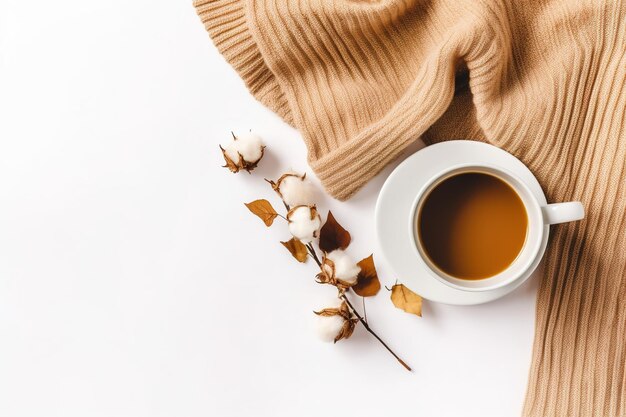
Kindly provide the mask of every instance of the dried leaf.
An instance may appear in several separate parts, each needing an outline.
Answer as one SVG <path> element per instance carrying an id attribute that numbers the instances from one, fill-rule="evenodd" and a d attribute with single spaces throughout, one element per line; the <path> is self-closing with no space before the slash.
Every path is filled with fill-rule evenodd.
<path id="1" fill-rule="evenodd" d="M 339 315 L 341 315 L 341 310 L 338 308 L 326 308 L 319 311 L 314 311 L 315 314 L 321 316 L 325 317 L 329 317 Z"/>
<path id="2" fill-rule="evenodd" d="M 298 239 L 293 238 L 286 242 L 280 242 L 286 248 L 287 248 L 294 258 L 303 264 L 307 260 L 308 254 L 306 246 Z"/>
<path id="3" fill-rule="evenodd" d="M 377 294 L 381 287 L 377 274 L 373 259 L 373 254 L 357 263 L 361 270 L 358 275 L 357 282 L 352 288 L 355 292 L 357 294 L 363 297 L 369 297 Z"/>
<path id="4" fill-rule="evenodd" d="M 396 307 L 408 313 L 414 314 L 421 317 L 422 315 L 422 297 L 413 292 L 402 284 L 397 284 L 392 287 L 391 294 L 391 299 L 395 307 Z"/>
<path id="5" fill-rule="evenodd" d="M 335 272 L 335 266 L 333 261 L 327 258 L 324 253 L 322 260 L 322 265 L 319 272 L 316 276 L 317 282 L 323 284 L 327 284 L 336 285 Z"/>
<path id="6" fill-rule="evenodd" d="M 267 200 L 263 199 L 259 199 L 261 200 L 256 200 L 249 203 L 245 203 L 246 207 L 254 214 L 260 218 L 264 222 L 267 227 L 271 226 L 274 220 L 278 215 L 278 214 Z"/>
<path id="7" fill-rule="evenodd" d="M 348 339 L 352 334 L 355 328 L 355 323 L 356 322 L 351 319 L 349 320 L 345 320 L 343 325 L 338 335 L 334 338 L 334 343 L 342 339 Z"/>
<path id="8" fill-rule="evenodd" d="M 346 302 L 347 301 L 342 301 L 341 305 L 340 305 L 339 309 L 343 317 L 347 320 L 352 318 L 352 314 Z"/>
<path id="9" fill-rule="evenodd" d="M 337 249 L 346 249 L 351 241 L 350 233 L 337 222 L 331 212 L 329 211 L 326 222 L 322 227 L 320 231 L 320 237 L 319 246 L 321 250 L 327 253 Z"/>

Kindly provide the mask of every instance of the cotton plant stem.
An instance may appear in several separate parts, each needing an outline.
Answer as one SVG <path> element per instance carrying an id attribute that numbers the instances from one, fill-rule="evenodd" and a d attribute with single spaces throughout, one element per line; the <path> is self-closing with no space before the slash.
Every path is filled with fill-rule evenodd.
<path id="1" fill-rule="evenodd" d="M 361 297 L 362 301 L 363 314 L 365 322 L 368 323 L 367 316 L 367 312 L 365 306 L 365 297 Z"/>
<path id="2" fill-rule="evenodd" d="M 413 370 L 378 336 L 371 328 L 364 317 L 360 315 L 358 311 L 357 311 L 343 292 L 340 297 L 344 301 L 345 301 L 352 313 L 356 316 L 358 320 L 370 334 L 376 338 L 385 348 L 403 367 L 409 371 Z M 322 268 L 322 264 L 312 244 L 310 242 L 305 245 L 309 254 L 320 268 Z M 290 210 L 290 206 L 283 201 L 283 204 L 288 213 Z M 267 183 L 269 181 L 266 179 Z"/>
<path id="3" fill-rule="evenodd" d="M 391 355 L 393 355 L 396 359 L 403 367 L 409 371 L 412 371 L 411 367 L 406 364 L 377 334 L 372 330 L 368 324 L 364 319 L 357 311 L 344 293 L 340 297 L 346 302 L 348 306 L 352 311 L 367 331 L 379 341 Z"/>
<path id="4" fill-rule="evenodd" d="M 356 316 L 358 320 L 370 334 L 378 340 L 385 348 L 403 367 L 409 371 L 412 371 L 411 367 L 406 364 L 384 341 L 380 338 L 368 324 L 366 320 L 362 317 L 352 304 L 344 292 L 340 297 L 342 300 L 346 302 L 352 313 Z M 311 243 L 308 243 L 306 246 L 309 253 L 321 269 L 322 265 Z"/>
<path id="5" fill-rule="evenodd" d="M 320 268 L 321 268 L 322 265 L 311 243 L 308 243 L 306 246 L 308 251 L 312 258 L 313 258 Z"/>

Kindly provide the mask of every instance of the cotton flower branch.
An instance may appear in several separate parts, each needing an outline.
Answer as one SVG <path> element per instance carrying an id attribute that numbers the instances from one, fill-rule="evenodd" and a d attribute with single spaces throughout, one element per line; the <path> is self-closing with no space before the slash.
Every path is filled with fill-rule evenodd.
<path id="1" fill-rule="evenodd" d="M 390 348 L 385 341 L 378 336 L 374 330 L 370 327 L 365 318 L 363 318 L 352 304 L 346 295 L 344 291 L 340 291 L 339 296 L 346 304 L 350 309 L 350 310 L 367 331 L 369 333 L 376 338 L 391 355 L 404 367 L 407 371 L 411 371 L 411 367 Z M 321 264 L 318 259 L 317 263 L 320 268 L 322 268 L 322 264 Z M 313 248 L 310 248 L 313 257 L 315 252 Z M 345 338 L 350 337 L 351 333 Z M 342 338 L 335 340 L 335 342 L 339 340 Z M 380 282 L 378 286 L 380 289 Z"/>
<path id="2" fill-rule="evenodd" d="M 403 367 L 410 371 L 411 369 L 376 333 L 369 325 L 366 318 L 361 315 L 352 304 L 347 294 L 351 291 L 362 297 L 370 297 L 376 295 L 381 288 L 372 254 L 356 263 L 347 251 L 351 241 L 351 234 L 340 225 L 329 210 L 324 224 L 315 203 L 315 188 L 303 173 L 287 172 L 274 181 L 265 179 L 281 199 L 286 211 L 284 216 L 276 211 L 268 200 L 260 199 L 245 204 L 250 211 L 262 220 L 267 227 L 272 226 L 275 220 L 280 217 L 287 222 L 287 227 L 292 237 L 288 240 L 280 242 L 298 262 L 304 263 L 311 257 L 320 269 L 315 278 L 318 283 L 333 286 L 337 289 L 337 297 L 331 305 L 314 312 L 317 317 L 317 333 L 321 340 L 335 343 L 348 338 L 353 334 L 356 324 L 360 323 Z M 233 172 L 244 170 L 249 172 L 254 169 L 263 156 L 265 147 L 259 137 L 250 133 L 245 135 L 233 136 L 233 141 L 220 148 L 226 162 L 226 166 Z M 397 307 L 416 314 L 415 303 L 417 299 L 403 291 L 395 290 L 392 294 L 392 299 Z M 397 301 L 398 294 L 403 296 L 404 300 Z M 322 254 L 317 255 L 316 244 Z M 421 311 L 421 297 L 413 295 L 419 298 Z"/>
<path id="3" fill-rule="evenodd" d="M 318 283 L 336 286 L 341 304 L 314 312 L 318 315 L 318 335 L 322 340 L 335 342 L 349 338 L 352 334 L 356 323 L 361 323 L 367 331 L 377 339 L 408 371 L 412 370 L 373 330 L 352 304 L 346 294 L 353 286 L 356 293 L 365 297 L 374 295 L 380 290 L 380 284 L 371 255 L 356 264 L 346 251 L 351 241 L 351 234 L 337 222 L 330 211 L 325 222 L 321 227 L 321 219 L 311 198 L 312 188 L 305 176 L 287 172 L 276 181 L 266 180 L 281 198 L 288 213 L 286 217 L 292 238 L 289 242 L 281 242 L 298 261 L 302 262 L 302 252 L 303 246 L 321 270 L 315 277 Z M 316 240 L 322 252 L 321 261 L 313 244 Z M 290 203 L 305 203 L 291 208 Z M 302 246 L 297 245 L 298 240 Z"/>

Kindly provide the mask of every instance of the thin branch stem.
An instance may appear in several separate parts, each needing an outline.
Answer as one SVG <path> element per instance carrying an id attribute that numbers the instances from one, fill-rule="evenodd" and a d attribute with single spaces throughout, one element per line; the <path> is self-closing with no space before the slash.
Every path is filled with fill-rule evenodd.
<path id="1" fill-rule="evenodd" d="M 361 316 L 351 303 L 345 293 L 341 292 L 340 298 L 346 302 L 352 313 L 356 316 L 358 320 L 370 334 L 378 340 L 385 348 L 403 367 L 409 371 L 413 370 L 389 347 L 370 327 L 367 321 L 364 300 L 363 298 L 363 307 L 365 318 Z M 305 245 L 309 254 L 320 268 L 322 268 L 322 264 L 311 242 Z M 282 201 L 288 213 L 290 209 L 289 205 Z M 267 183 L 272 183 L 266 179 Z M 279 216 L 284 218 L 280 213 Z"/>
<path id="2" fill-rule="evenodd" d="M 386 349 L 390 354 L 394 356 L 399 363 L 406 369 L 411 372 L 412 370 L 392 349 L 373 331 L 365 320 L 358 312 L 351 303 L 345 293 L 339 297 L 346 302 L 348 306 L 367 331 L 379 341 Z"/>
<path id="3" fill-rule="evenodd" d="M 365 322 L 368 322 L 367 318 L 367 314 L 365 306 L 365 297 L 361 297 L 362 302 L 363 314 Z"/>
<path id="4" fill-rule="evenodd" d="M 385 343 L 372 329 L 371 329 L 367 321 L 366 316 L 365 318 L 361 316 L 351 303 L 345 293 L 340 294 L 340 299 L 344 300 L 352 312 L 357 318 L 367 331 L 373 336 L 384 346 L 387 351 L 391 353 L 402 366 L 409 371 L 413 370 Z M 314 248 L 310 242 L 306 246 L 308 251 L 310 255 L 316 262 L 321 269 L 322 265 L 318 257 Z M 365 307 L 364 312 L 365 314 Z"/>
<path id="5" fill-rule="evenodd" d="M 306 246 L 308 251 L 311 256 L 315 261 L 320 268 L 321 268 L 322 264 L 318 257 L 316 252 L 313 247 L 311 243 L 309 243 L 304 246 Z"/>

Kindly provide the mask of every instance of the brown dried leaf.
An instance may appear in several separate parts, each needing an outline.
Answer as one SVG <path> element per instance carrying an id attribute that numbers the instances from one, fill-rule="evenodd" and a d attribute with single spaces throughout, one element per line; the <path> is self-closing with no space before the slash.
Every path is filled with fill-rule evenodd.
<path id="1" fill-rule="evenodd" d="M 397 284 L 392 287 L 391 294 L 391 299 L 395 307 L 396 307 L 408 313 L 414 314 L 421 317 L 422 315 L 422 297 L 413 292 L 402 284 Z"/>
<path id="2" fill-rule="evenodd" d="M 249 203 L 245 203 L 246 207 L 254 214 L 260 218 L 264 222 L 267 227 L 271 226 L 274 220 L 278 215 L 278 214 L 267 200 L 263 199 L 259 199 Z"/>
<path id="3" fill-rule="evenodd" d="M 326 222 L 322 227 L 320 231 L 320 235 L 319 246 L 321 250 L 327 253 L 337 249 L 346 249 L 351 241 L 350 233 L 337 222 L 331 212 L 329 210 Z"/>
<path id="4" fill-rule="evenodd" d="M 318 283 L 336 285 L 335 272 L 335 266 L 333 261 L 327 258 L 324 253 L 322 260 L 322 265 L 319 272 L 316 277 Z"/>
<path id="5" fill-rule="evenodd" d="M 338 315 L 342 317 L 346 320 L 352 320 L 352 314 L 346 302 L 342 301 L 339 307 L 335 308 L 325 308 L 319 311 L 314 311 L 315 315 L 326 316 L 324 317 L 336 316 Z"/>
<path id="6" fill-rule="evenodd" d="M 370 256 L 362 260 L 357 264 L 361 269 L 358 275 L 357 283 L 352 288 L 355 292 L 357 294 L 363 297 L 368 297 L 376 295 L 381 287 L 377 274 L 373 259 L 373 255 Z"/>
<path id="7" fill-rule="evenodd" d="M 347 301 L 342 301 L 342 302 L 339 308 L 340 312 L 345 319 L 347 320 L 352 318 L 352 314 L 346 302 Z"/>
<path id="8" fill-rule="evenodd" d="M 282 245 L 289 250 L 289 251 L 295 259 L 302 263 L 306 262 L 308 255 L 307 249 L 305 245 L 298 239 L 293 238 L 286 242 L 281 242 Z"/>
<path id="9" fill-rule="evenodd" d="M 314 206 L 310 206 L 310 219 L 313 220 L 317 217 L 319 217 L 319 215 L 318 211 L 316 207 L 316 205 L 312 205 Z M 320 218 L 320 223 L 321 221 L 321 216 Z"/>
<path id="10" fill-rule="evenodd" d="M 342 339 L 347 339 L 352 335 L 355 328 L 355 323 L 354 321 L 350 319 L 351 320 L 345 320 L 343 325 L 338 335 L 334 338 L 334 343 Z"/>
<path id="11" fill-rule="evenodd" d="M 338 315 L 342 315 L 340 308 L 326 308 L 319 311 L 314 311 L 315 314 L 321 316 L 325 317 L 329 317 Z"/>

